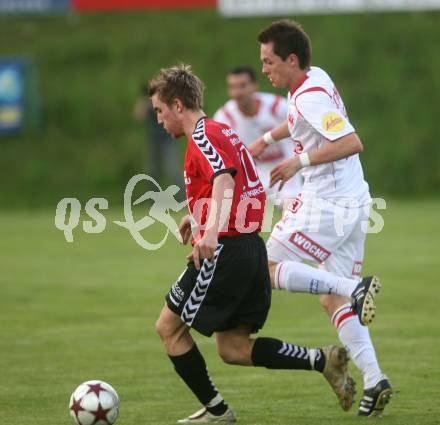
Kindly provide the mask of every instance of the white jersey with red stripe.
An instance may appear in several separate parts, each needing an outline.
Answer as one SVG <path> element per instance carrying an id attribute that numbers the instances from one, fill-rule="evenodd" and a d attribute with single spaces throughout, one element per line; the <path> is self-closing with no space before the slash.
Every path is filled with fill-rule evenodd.
<path id="1" fill-rule="evenodd" d="M 288 95 L 288 121 L 289 131 L 294 142 L 297 147 L 296 153 L 307 152 L 321 148 L 327 144 L 355 131 L 348 118 L 344 104 L 334 84 L 326 72 L 317 67 L 311 67 L 308 73 Z M 347 199 L 357 202 L 360 206 L 371 202 L 368 185 L 364 179 L 363 171 L 358 154 L 340 160 L 315 166 L 305 167 L 300 172 L 304 180 L 302 192 L 302 197 L 314 197 L 326 199 Z"/>
<path id="2" fill-rule="evenodd" d="M 287 114 L 287 101 L 285 98 L 269 93 L 258 92 L 254 94 L 258 107 L 257 111 L 253 116 L 246 115 L 240 110 L 235 100 L 230 100 L 216 111 L 213 118 L 217 121 L 225 123 L 235 130 L 245 145 L 248 145 L 260 137 L 266 132 L 277 126 L 282 122 L 286 120 Z M 262 155 L 255 161 L 258 173 L 265 189 L 268 194 L 277 192 L 269 190 L 270 172 L 277 164 L 293 155 L 295 147 L 290 138 L 287 138 L 267 147 Z M 284 187 L 280 197 L 285 198 L 294 198 L 301 189 L 302 184 L 301 177 L 298 176 L 287 183 Z"/>

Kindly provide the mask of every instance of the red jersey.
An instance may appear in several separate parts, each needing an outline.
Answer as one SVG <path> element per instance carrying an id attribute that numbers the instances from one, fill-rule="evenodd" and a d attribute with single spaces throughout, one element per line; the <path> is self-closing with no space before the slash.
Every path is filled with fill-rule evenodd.
<path id="1" fill-rule="evenodd" d="M 220 229 L 219 236 L 236 236 L 243 233 L 256 233 L 261 231 L 266 198 L 264 189 L 257 174 L 253 159 L 245 146 L 240 140 L 236 132 L 227 125 L 204 117 L 198 121 L 195 129 L 187 144 L 185 159 L 184 174 L 189 210 L 200 230 L 200 237 L 202 237 L 207 217 L 208 203 L 212 196 L 212 186 L 215 177 L 223 173 L 230 173 L 234 178 L 235 184 L 233 193 L 225 195 L 226 202 L 231 202 L 231 210 L 227 227 Z"/>

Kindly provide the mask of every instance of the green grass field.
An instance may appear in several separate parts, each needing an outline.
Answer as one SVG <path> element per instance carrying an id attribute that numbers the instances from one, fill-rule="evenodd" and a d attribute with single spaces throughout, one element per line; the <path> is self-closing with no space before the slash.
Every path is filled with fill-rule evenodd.
<path id="1" fill-rule="evenodd" d="M 74 232 L 74 242 L 69 245 L 54 224 L 55 205 L 51 211 L 1 211 L 2 235 L 0 243 L 0 425 L 60 425 L 73 423 L 67 409 L 70 392 L 84 380 L 101 379 L 109 382 L 118 390 L 121 400 L 120 425 L 173 424 L 175 420 L 198 409 L 198 403 L 174 372 L 154 332 L 154 325 L 166 291 L 183 269 L 188 248 L 179 246 L 173 238 L 160 250 L 151 253 L 139 247 L 125 230 L 111 223 L 110 219 L 122 219 L 122 211 L 109 207 L 106 232 L 100 234 L 86 234 L 77 228 Z M 440 424 L 440 322 L 438 276 L 440 229 L 438 222 L 440 201 L 403 202 L 391 200 L 384 215 L 386 228 L 378 235 L 369 235 L 364 273 L 378 273 L 383 281 L 383 289 L 378 302 L 378 314 L 371 330 L 382 367 L 392 380 L 396 394 L 380 423 L 388 425 Z M 355 417 L 355 410 L 343 414 L 328 386 L 318 373 L 279 371 L 225 365 L 217 358 L 213 339 L 197 338 L 200 349 L 205 354 L 211 374 L 222 394 L 235 409 L 241 423 L 250 425 L 291 424 L 357 424 L 366 420 Z M 336 335 L 314 296 L 275 293 L 271 313 L 262 335 L 278 337 L 300 344 L 312 346 L 336 342 Z M 360 384 L 360 376 L 351 365 L 352 371 Z M 157 224 L 157 238 L 162 228 Z"/>

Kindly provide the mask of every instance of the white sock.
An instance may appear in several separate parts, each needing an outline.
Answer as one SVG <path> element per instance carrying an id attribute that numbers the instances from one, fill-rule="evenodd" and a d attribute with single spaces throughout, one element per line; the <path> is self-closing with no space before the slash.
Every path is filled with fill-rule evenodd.
<path id="1" fill-rule="evenodd" d="M 356 314 L 352 309 L 350 304 L 347 303 L 339 308 L 333 315 L 331 320 L 337 329 L 340 340 L 348 351 L 353 362 L 363 375 L 364 385 L 364 389 L 373 388 L 383 376 L 378 364 L 375 352 L 369 333 L 368 327 L 361 325 Z"/>
<path id="2" fill-rule="evenodd" d="M 275 275 L 275 288 L 280 289 L 284 289 L 293 292 L 303 292 L 315 294 L 334 294 L 347 297 L 350 297 L 359 282 L 355 279 L 344 278 L 324 270 L 316 268 L 300 262 L 290 261 L 284 261 L 277 264 Z"/>
<path id="3" fill-rule="evenodd" d="M 213 407 L 217 405 L 223 401 L 225 401 L 224 400 L 220 394 L 219 392 L 206 406 L 207 407 Z"/>

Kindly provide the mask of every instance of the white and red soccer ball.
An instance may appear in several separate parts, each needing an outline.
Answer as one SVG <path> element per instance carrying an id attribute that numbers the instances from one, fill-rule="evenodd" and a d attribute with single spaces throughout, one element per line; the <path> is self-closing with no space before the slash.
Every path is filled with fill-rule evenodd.
<path id="1" fill-rule="evenodd" d="M 69 411 L 74 420 L 77 425 L 112 425 L 117 419 L 119 411 L 119 398 L 114 388 L 106 382 L 97 380 L 91 380 L 83 383 L 77 387 L 71 396 L 69 404 Z"/>

